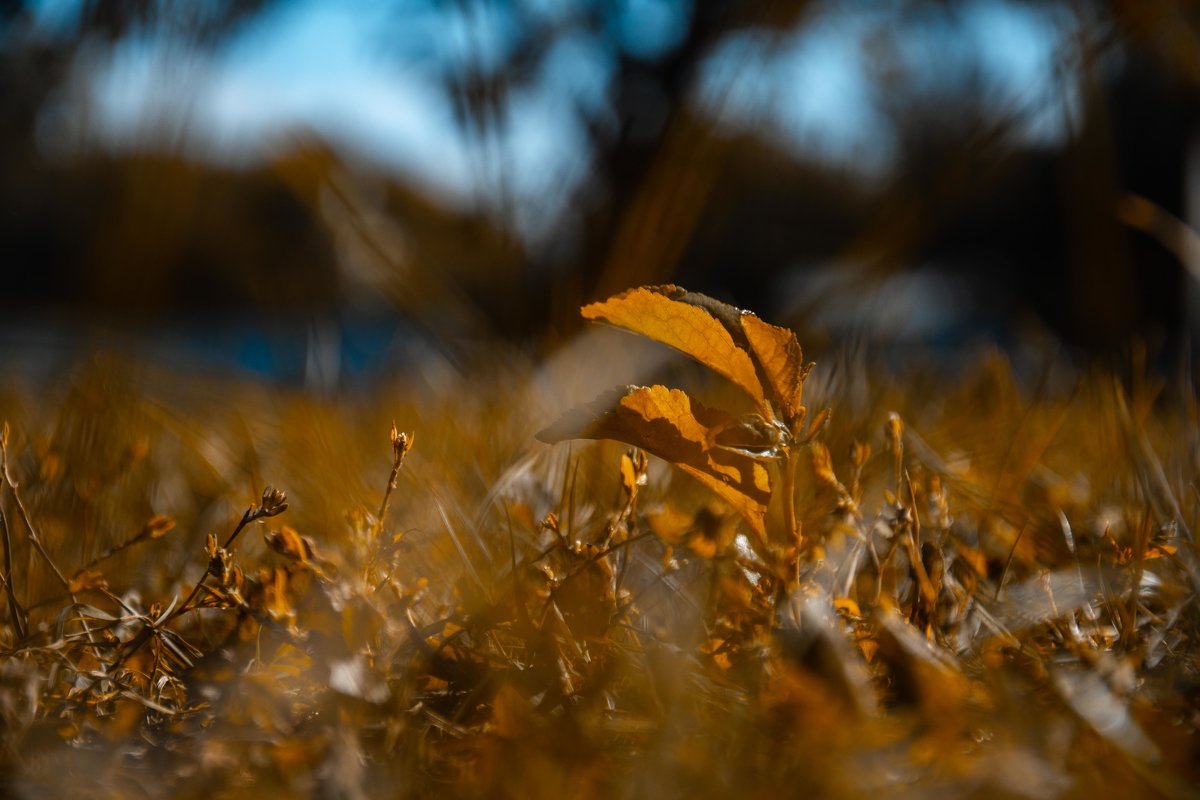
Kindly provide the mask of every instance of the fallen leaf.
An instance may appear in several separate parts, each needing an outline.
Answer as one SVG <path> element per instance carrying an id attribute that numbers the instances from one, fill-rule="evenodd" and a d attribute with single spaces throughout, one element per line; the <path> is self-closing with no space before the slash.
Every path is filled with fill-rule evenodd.
<path id="1" fill-rule="evenodd" d="M 342 660 L 335 660 L 330 663 L 328 684 L 331 689 L 347 696 L 357 698 L 373 704 L 384 703 L 390 696 L 390 691 L 385 681 L 375 670 L 371 669 L 362 655 L 358 654 Z"/>
<path id="2" fill-rule="evenodd" d="M 763 413 L 767 414 L 765 396 L 753 363 L 746 351 L 736 343 L 728 327 L 713 314 L 728 309 L 724 316 L 741 315 L 740 311 L 700 295 L 691 295 L 678 287 L 669 285 L 660 287 L 641 287 L 584 307 L 581 312 L 585 319 L 603 321 L 668 345 L 695 359 L 728 379 L 747 393 Z M 682 297 L 692 298 L 695 302 L 685 302 Z"/>
<path id="3" fill-rule="evenodd" d="M 1102 676 L 1095 671 L 1064 668 L 1054 669 L 1051 674 L 1052 683 L 1069 706 L 1101 736 L 1133 759 L 1145 762 L 1155 762 L 1160 758 L 1159 750 L 1130 713 L 1129 702 L 1115 693 Z"/>
<path id="4" fill-rule="evenodd" d="M 989 603 L 989 611 L 1009 632 L 1022 632 L 1048 621 L 1070 616 L 1092 603 L 1094 598 L 1102 596 L 1102 586 L 1114 584 L 1117 579 L 1114 573 L 1094 567 L 1081 567 L 1042 572 L 1023 581 L 1006 585 L 998 601 Z"/>
<path id="5" fill-rule="evenodd" d="M 913 703 L 923 711 L 928 722 L 937 730 L 947 732 L 954 729 L 960 723 L 964 706 L 969 695 L 969 683 L 952 653 L 933 644 L 893 608 L 880 608 L 876 615 L 877 628 L 875 638 L 880 658 L 888 665 L 892 679 L 892 689 L 901 703 Z"/>
<path id="6" fill-rule="evenodd" d="M 780 613 L 777 638 L 782 654 L 790 661 L 819 682 L 823 695 L 856 714 L 872 715 L 877 711 L 875 698 L 866 666 L 847 638 L 836 610 L 846 608 L 846 600 L 833 600 L 822 590 L 810 587 L 790 594 Z"/>

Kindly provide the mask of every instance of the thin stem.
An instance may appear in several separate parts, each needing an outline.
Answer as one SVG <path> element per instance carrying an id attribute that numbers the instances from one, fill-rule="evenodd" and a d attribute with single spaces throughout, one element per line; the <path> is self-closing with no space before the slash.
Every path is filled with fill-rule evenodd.
<path id="1" fill-rule="evenodd" d="M 393 463 L 389 478 L 381 504 L 377 514 L 377 529 L 382 530 L 390 502 L 391 497 L 397 486 L 399 472 L 403 462 L 403 457 Z"/>
<path id="2" fill-rule="evenodd" d="M 86 564 L 80 569 L 92 569 L 112 558 L 118 554 L 133 546 L 154 538 L 147 529 L 143 529 L 130 538 L 113 545 L 103 552 L 95 556 Z"/>
<path id="3" fill-rule="evenodd" d="M 0 440 L 0 473 L 13 498 L 20 518 L 27 531 L 27 536 L 40 556 L 52 570 L 74 603 L 79 603 L 76 594 L 72 589 L 70 582 L 51 557 L 45 547 L 20 496 L 17 483 L 12 477 L 8 467 L 8 427 L 6 421 Z M 85 619 L 80 621 L 90 643 L 95 643 L 94 634 Z"/>
<path id="4" fill-rule="evenodd" d="M 797 585 L 799 581 L 799 567 L 801 555 L 802 533 L 799 522 L 796 517 L 795 500 L 795 492 L 799 453 L 799 447 L 787 447 L 784 474 L 783 499 L 783 506 L 785 521 L 789 539 L 789 548 L 795 552 L 790 561 L 789 585 Z"/>
<path id="5" fill-rule="evenodd" d="M 206 580 L 210 575 L 216 574 L 213 565 L 216 560 L 215 556 L 209 563 L 204 574 L 197 582 L 188 596 L 168 617 L 161 621 L 160 625 L 164 625 L 186 612 L 203 588 Z M 252 522 L 266 515 L 264 507 L 248 508 L 235 528 L 227 538 L 222 549 L 228 550 L 245 527 Z"/>
<path id="6" fill-rule="evenodd" d="M 191 609 L 193 603 L 201 592 L 206 588 L 205 583 L 208 577 L 217 574 L 213 566 L 218 557 L 214 556 L 210 561 L 204 573 L 182 603 L 177 606 L 170 614 L 145 626 L 125 647 L 115 664 L 119 665 L 134 652 L 140 648 L 158 629 L 166 625 Z M 262 518 L 273 516 L 286 508 L 281 492 L 275 503 L 269 507 L 265 504 L 272 488 L 268 487 L 264 494 L 264 501 L 262 505 L 248 508 L 235 528 L 227 538 L 222 549 L 229 549 L 240 534 L 250 523 Z"/>
<path id="7" fill-rule="evenodd" d="M 398 475 L 416 436 L 398 432 L 394 421 L 390 433 L 393 450 L 393 463 L 389 478 L 380 507 L 376 516 L 375 535 L 382 531 L 392 495 L 397 487 Z"/>
<path id="8" fill-rule="evenodd" d="M 4 481 L 11 493 L 18 511 L 18 515 L 26 529 L 28 538 L 44 561 L 52 570 L 62 585 L 69 590 L 70 582 L 51 557 L 45 548 L 18 491 L 18 485 L 12 478 L 8 470 L 5 447 L 3 461 L 1 465 Z"/>
<path id="9" fill-rule="evenodd" d="M 9 609 L 13 624 L 19 639 L 25 639 L 27 631 L 23 617 L 24 613 L 16 597 L 15 590 L 12 582 L 13 578 L 11 554 L 12 548 L 10 532 L 3 510 L 0 508 L 0 531 L 3 535 L 4 553 L 4 568 L 3 577 L 9 605 Z"/>
<path id="10" fill-rule="evenodd" d="M 266 515 L 262 507 L 256 508 L 252 507 L 247 509 L 242 518 L 227 539 L 223 545 L 223 549 L 229 549 L 245 527 L 252 522 Z"/>

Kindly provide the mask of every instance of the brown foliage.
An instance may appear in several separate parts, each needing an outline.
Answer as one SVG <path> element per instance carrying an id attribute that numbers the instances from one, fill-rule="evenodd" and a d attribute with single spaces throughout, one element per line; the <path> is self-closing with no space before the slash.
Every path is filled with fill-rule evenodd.
<path id="1" fill-rule="evenodd" d="M 889 791 L 958 796 L 1189 796 L 1200 777 L 1195 530 L 1199 506 L 1183 491 L 1194 479 L 1190 428 L 1150 388 L 1128 394 L 1083 378 L 1070 396 L 1024 399 L 1003 364 L 987 363 L 951 391 L 913 378 L 896 385 L 877 379 L 867 404 L 803 366 L 782 333 L 754 345 L 754 322 L 735 315 L 766 404 L 740 415 L 700 405 L 682 391 L 659 386 L 619 390 L 557 422 L 546 436 L 618 437 L 635 450 L 598 443 L 522 450 L 533 398 L 508 381 L 471 375 L 421 405 L 397 405 L 397 387 L 414 385 L 408 374 L 354 414 L 301 397 L 224 386 L 245 415 L 232 423 L 207 405 L 199 412 L 138 399 L 146 387 L 83 375 L 69 391 L 84 400 L 48 419 L 54 404 L 1 401 L 20 426 L 5 433 L 0 525 L 5 555 L 0 613 L 0 786 L 10 795 L 305 796 L 813 795 L 858 798 Z M 121 426 L 103 430 L 116 457 L 78 482 L 42 473 L 43 453 L 55 452 L 67 477 L 96 446 L 94 426 L 69 424 L 73 416 L 109 412 L 124 407 Z M 763 537 L 739 503 L 777 504 L 791 463 L 793 513 L 807 535 L 798 549 L 779 533 L 780 514 L 762 513 Z M 847 400 L 834 425 L 793 411 L 786 436 L 766 437 L 760 423 L 782 422 L 806 377 L 809 399 Z M 111 479 L 131 441 L 147 471 Z M 701 480 L 672 483 L 650 452 Z M 421 446 L 388 422 L 394 413 L 421 431 Z M 290 490 L 259 490 L 268 471 Z M 747 401 L 739 385 L 724 408 Z"/>

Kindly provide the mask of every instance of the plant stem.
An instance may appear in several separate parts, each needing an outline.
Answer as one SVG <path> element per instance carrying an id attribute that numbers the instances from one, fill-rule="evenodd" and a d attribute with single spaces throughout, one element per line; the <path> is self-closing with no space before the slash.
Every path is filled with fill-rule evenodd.
<path id="1" fill-rule="evenodd" d="M 376 527 L 377 531 L 381 531 L 383 527 L 392 494 L 397 487 L 398 475 L 403 462 L 403 458 L 394 462 L 380 507 L 376 517 Z"/>
<path id="2" fill-rule="evenodd" d="M 23 616 L 23 611 L 17 600 L 13 584 L 11 552 L 12 548 L 10 532 L 3 510 L 0 508 L 0 531 L 3 535 L 4 553 L 4 566 L 3 579 L 9 605 L 10 613 L 18 638 L 22 640 L 26 637 L 27 633 Z"/>
<path id="3" fill-rule="evenodd" d="M 393 447 L 393 463 L 389 478 L 376 519 L 374 531 L 374 537 L 380 533 L 383 528 L 391 497 L 397 486 L 398 476 L 408 452 L 412 445 L 413 438 L 403 433 L 397 433 L 394 421 L 391 436 Z"/>
<path id="4" fill-rule="evenodd" d="M 215 574 L 211 560 L 205 572 L 197 582 L 188 596 L 166 619 L 162 620 L 161 624 L 164 625 L 187 611 L 203 587 L 208 576 Z M 240 521 L 224 543 L 223 548 L 228 550 L 245 527 L 262 516 L 262 508 L 251 507 L 247 509 Z"/>
<path id="5" fill-rule="evenodd" d="M 51 557 L 44 546 L 18 491 L 19 484 L 13 479 L 8 466 L 8 426 L 5 422 L 3 434 L 0 438 L 0 476 L 11 494 L 19 516 L 27 532 L 27 537 L 43 560 L 51 569 L 71 599 L 72 603 L 78 604 L 76 593 L 72 590 L 70 582 Z M 95 645 L 94 634 L 86 620 L 81 620 L 82 627 L 89 641 Z M 6 562 L 8 553 L 7 528 L 6 524 Z M 11 579 L 11 567 L 9 567 L 7 578 Z"/>
<path id="6" fill-rule="evenodd" d="M 788 581 L 789 587 L 799 584 L 799 567 L 801 555 L 802 533 L 799 522 L 796 517 L 795 498 L 796 477 L 799 457 L 799 448 L 793 445 L 786 450 L 783 493 L 783 507 L 786 527 L 788 532 L 789 560 L 789 572 Z"/>

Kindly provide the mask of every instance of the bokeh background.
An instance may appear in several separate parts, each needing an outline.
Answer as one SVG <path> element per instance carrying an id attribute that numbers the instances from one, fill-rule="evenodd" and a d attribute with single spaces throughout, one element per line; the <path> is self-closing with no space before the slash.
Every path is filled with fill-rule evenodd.
<path id="1" fill-rule="evenodd" d="M 0 354 L 5 368 L 46 376 L 98 345 L 178 366 L 244 373 L 325 392 L 386 373 L 425 348 L 451 353 L 497 337 L 547 350 L 577 330 L 579 304 L 639 284 L 674 281 L 797 327 L 809 350 L 851 340 L 888 353 L 931 353 L 946 361 L 981 342 L 1015 350 L 1033 341 L 1082 360 L 1141 353 L 1164 370 L 1192 363 L 1200 209 L 1200 8 L 1184 0 L 862 0 L 851 2 L 764 0 L 244 0 L 236 1 L 6 0 L 0 3 Z"/>

